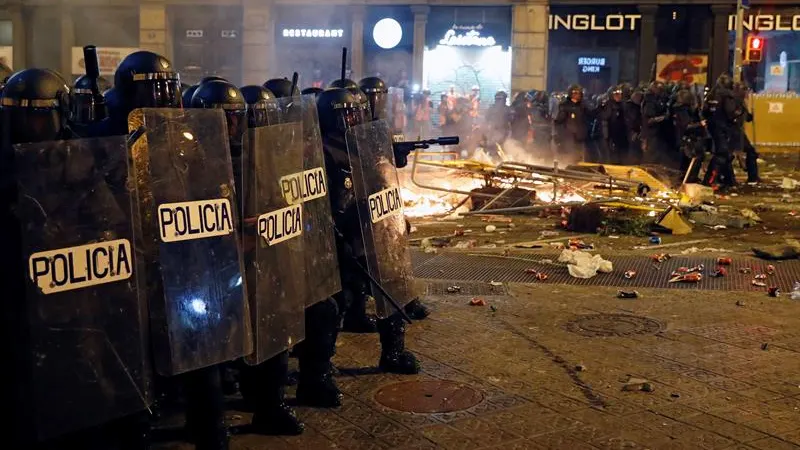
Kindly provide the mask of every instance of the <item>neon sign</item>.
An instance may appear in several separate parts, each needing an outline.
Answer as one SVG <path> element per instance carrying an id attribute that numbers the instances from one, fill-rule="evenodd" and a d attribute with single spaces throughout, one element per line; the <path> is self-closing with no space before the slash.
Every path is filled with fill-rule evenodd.
<path id="1" fill-rule="evenodd" d="M 479 31 L 475 29 L 470 30 L 463 34 L 458 34 L 455 29 L 449 29 L 444 36 L 439 42 L 440 45 L 451 46 L 466 46 L 489 47 L 497 45 L 494 37 L 490 36 L 481 36 Z"/>
<path id="2" fill-rule="evenodd" d="M 597 58 L 589 57 L 578 57 L 578 64 L 581 68 L 582 73 L 599 73 L 602 67 L 606 66 L 606 58 L 602 57 Z"/>
<path id="3" fill-rule="evenodd" d="M 344 29 L 323 29 L 285 28 L 282 31 L 282 36 L 289 38 L 342 38 L 344 33 Z"/>

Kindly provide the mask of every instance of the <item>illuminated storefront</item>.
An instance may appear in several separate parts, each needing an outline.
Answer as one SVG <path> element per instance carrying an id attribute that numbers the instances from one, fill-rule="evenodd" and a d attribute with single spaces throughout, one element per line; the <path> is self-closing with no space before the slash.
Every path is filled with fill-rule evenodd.
<path id="1" fill-rule="evenodd" d="M 275 19 L 275 65 L 278 69 L 273 72 L 285 71 L 274 75 L 291 78 L 293 70 L 299 73 L 299 85 L 303 88 L 312 86 L 325 88 L 333 80 L 340 77 L 342 47 L 351 47 L 352 29 L 348 8 L 318 5 L 294 6 L 287 4 L 275 6 L 273 12 Z"/>
<path id="2" fill-rule="evenodd" d="M 485 109 L 493 103 L 496 92 L 502 90 L 511 95 L 511 9 L 507 7 L 431 7 L 426 32 L 426 42 L 423 61 L 423 88 L 429 90 L 437 101 L 442 94 L 452 91 L 459 96 L 469 96 L 475 86 L 479 89 L 481 109 Z"/>
<path id="3" fill-rule="evenodd" d="M 632 82 L 638 80 L 639 40 L 642 16 L 636 8 L 620 7 L 591 7 L 551 6 L 548 24 L 549 29 L 548 64 L 548 90 L 564 90 L 573 83 L 580 83 L 586 90 L 587 94 L 597 94 L 605 91 L 608 86 L 621 80 Z"/>
<path id="4" fill-rule="evenodd" d="M 364 76 L 379 76 L 391 86 L 405 88 L 409 86 L 413 60 L 413 15 L 409 6 L 401 6 L 393 7 L 386 6 L 382 7 L 367 7 L 364 24 Z"/>
<path id="5" fill-rule="evenodd" d="M 224 77 L 234 83 L 239 84 L 242 78 L 241 71 L 242 23 L 243 11 L 240 6 L 217 6 L 195 5 L 191 6 L 171 5 L 166 9 L 171 20 L 174 44 L 172 63 L 178 68 L 183 82 L 190 84 L 198 83 L 203 77 L 213 75 Z"/>
<path id="6" fill-rule="evenodd" d="M 763 44 L 762 61 L 746 65 L 743 73 L 746 81 L 758 92 L 771 92 L 778 93 L 789 92 L 800 93 L 800 7 L 777 8 L 779 7 L 754 6 L 745 17 L 743 21 L 743 28 L 745 32 L 745 42 L 748 35 L 760 37 Z M 731 14 L 728 18 L 729 43 L 730 61 L 733 61 L 733 53 L 735 34 L 735 15 Z"/>

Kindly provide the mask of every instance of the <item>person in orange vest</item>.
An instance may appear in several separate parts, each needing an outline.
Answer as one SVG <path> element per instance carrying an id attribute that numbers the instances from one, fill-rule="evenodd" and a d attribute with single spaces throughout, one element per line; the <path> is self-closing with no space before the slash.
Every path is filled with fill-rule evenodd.
<path id="1" fill-rule="evenodd" d="M 469 115 L 472 119 L 473 123 L 476 123 L 479 114 L 480 104 L 480 89 L 477 85 L 472 87 L 472 93 L 470 96 L 470 110 Z"/>
<path id="2" fill-rule="evenodd" d="M 423 90 L 421 97 L 416 103 L 414 114 L 415 128 L 420 139 L 430 138 L 432 125 L 431 122 L 431 112 L 433 104 L 430 98 L 431 93 L 430 90 Z"/>

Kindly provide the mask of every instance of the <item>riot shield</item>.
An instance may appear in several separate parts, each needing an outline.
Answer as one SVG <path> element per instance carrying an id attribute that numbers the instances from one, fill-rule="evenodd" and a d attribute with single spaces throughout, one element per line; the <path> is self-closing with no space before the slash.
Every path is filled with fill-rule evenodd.
<path id="1" fill-rule="evenodd" d="M 412 272 L 402 200 L 400 196 L 400 186 L 394 161 L 391 133 L 388 122 L 380 120 L 357 126 L 349 130 L 346 135 L 346 143 L 352 171 L 353 187 L 357 199 L 359 219 L 366 258 L 366 270 L 402 307 L 414 298 L 411 285 Z M 369 283 L 372 295 L 376 300 L 376 310 L 379 317 L 388 317 L 396 312 L 394 307 L 373 284 Z"/>
<path id="2" fill-rule="evenodd" d="M 5 370 L 18 371 L 17 402 L 10 409 L 21 427 L 13 432 L 26 435 L 22 439 L 48 439 L 105 423 L 147 409 L 151 401 L 147 308 L 144 271 L 138 256 L 141 244 L 139 223 L 129 176 L 125 137 L 117 137 L 36 143 L 15 146 L 15 165 L 17 181 L 16 221 L 20 224 L 19 241 L 8 242 L 9 249 L 23 250 L 25 294 L 8 302 L 5 313 L 15 316 L 15 342 L 6 342 L 17 355 L 15 365 L 8 360 Z"/>
<path id="3" fill-rule="evenodd" d="M 254 352 L 246 358 L 248 363 L 258 364 L 293 346 L 304 338 L 304 319 L 306 296 L 306 276 L 303 243 L 305 206 L 302 202 L 300 181 L 303 170 L 303 145 L 301 124 L 296 122 L 248 129 L 246 152 L 249 156 L 250 189 L 245 206 L 245 260 L 247 287 L 249 296 L 254 345 Z"/>
<path id="4" fill-rule="evenodd" d="M 341 280 L 334 232 L 332 226 L 332 217 L 331 206 L 328 196 L 328 182 L 325 170 L 325 164 L 315 95 L 302 96 L 301 104 L 304 156 L 303 173 L 300 180 L 303 196 L 305 229 L 303 237 L 304 241 L 306 270 L 308 274 L 306 306 L 310 306 L 341 291 Z"/>
<path id="5" fill-rule="evenodd" d="M 234 359 L 248 354 L 252 346 L 245 293 L 242 280 L 243 272 L 237 231 L 238 219 L 226 122 L 220 109 L 147 109 L 134 110 L 129 117 L 129 129 L 135 130 L 143 126 L 145 133 L 131 148 L 138 195 L 137 205 L 142 217 L 144 259 L 147 270 L 154 358 L 158 372 L 166 376 L 178 374 Z"/>

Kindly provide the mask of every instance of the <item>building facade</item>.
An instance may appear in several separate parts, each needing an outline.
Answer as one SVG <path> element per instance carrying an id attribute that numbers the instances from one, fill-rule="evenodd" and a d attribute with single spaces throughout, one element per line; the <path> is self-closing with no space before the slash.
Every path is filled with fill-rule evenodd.
<path id="1" fill-rule="evenodd" d="M 242 84 L 260 83 L 271 77 L 290 77 L 292 71 L 300 72 L 302 86 L 325 84 L 339 75 L 342 47 L 348 47 L 347 74 L 352 78 L 378 74 L 392 85 L 440 91 L 454 87 L 464 93 L 477 85 L 483 98 L 498 90 L 561 89 L 578 82 L 595 94 L 614 82 L 681 79 L 702 84 L 731 69 L 736 13 L 730 1 L 716 0 L 672 2 L 649 0 L 395 0 L 139 0 L 8 0 L 0 5 L 0 58 L 13 67 L 50 67 L 75 77 L 83 72 L 82 46 L 90 43 L 99 46 L 102 74 L 110 75 L 122 57 L 137 49 L 150 49 L 170 57 L 190 84 L 207 75 L 220 75 Z M 756 89 L 779 92 L 800 90 L 800 4 L 784 0 L 754 1 L 744 20 L 746 33 L 757 33 L 765 42 L 763 62 L 746 67 L 745 77 Z"/>

